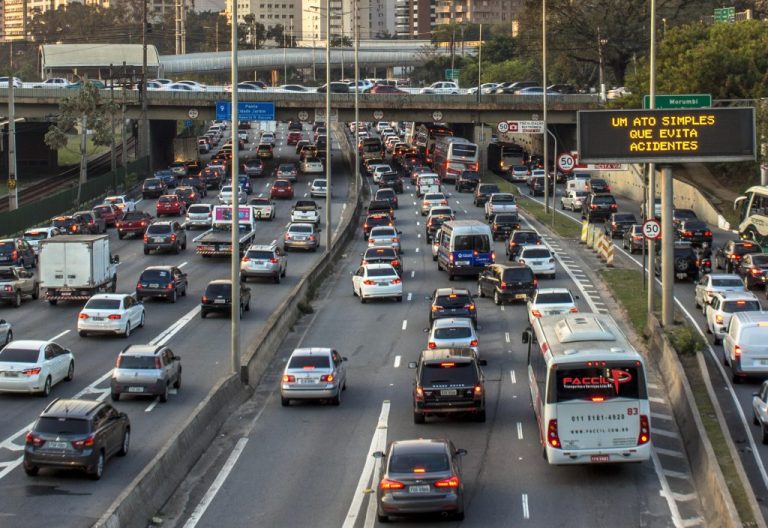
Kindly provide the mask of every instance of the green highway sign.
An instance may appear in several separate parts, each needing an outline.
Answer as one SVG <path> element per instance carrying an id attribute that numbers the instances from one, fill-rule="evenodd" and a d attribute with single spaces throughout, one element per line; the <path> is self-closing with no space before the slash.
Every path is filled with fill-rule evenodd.
<path id="1" fill-rule="evenodd" d="M 712 96 L 709 94 L 679 94 L 675 95 L 656 95 L 655 100 L 655 108 L 660 109 L 693 108 L 708 108 L 712 106 Z M 650 109 L 650 95 L 645 95 L 643 99 L 643 109 Z"/>
<path id="2" fill-rule="evenodd" d="M 446 69 L 445 72 L 445 78 L 448 80 L 458 80 L 459 78 L 460 73 L 460 69 Z"/>
<path id="3" fill-rule="evenodd" d="M 728 7 L 726 8 L 718 8 L 714 9 L 714 22 L 735 22 L 735 7 Z"/>

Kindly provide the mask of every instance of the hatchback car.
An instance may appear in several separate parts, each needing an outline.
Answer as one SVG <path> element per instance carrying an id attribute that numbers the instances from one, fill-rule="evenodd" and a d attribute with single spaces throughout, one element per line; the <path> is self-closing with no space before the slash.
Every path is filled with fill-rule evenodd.
<path id="1" fill-rule="evenodd" d="M 174 192 L 182 201 L 187 209 L 192 205 L 199 202 L 202 199 L 196 188 L 189 186 L 178 186 Z"/>
<path id="2" fill-rule="evenodd" d="M 289 199 L 293 199 L 294 195 L 294 189 L 290 181 L 286 179 L 278 179 L 273 182 L 270 191 L 270 197 L 273 198 Z"/>
<path id="3" fill-rule="evenodd" d="M 77 326 L 78 333 L 82 338 L 94 333 L 119 334 L 126 338 L 130 336 L 133 329 L 144 326 L 145 318 L 144 305 L 129 294 L 97 294 L 90 298 L 78 315 Z"/>
<path id="4" fill-rule="evenodd" d="M 164 265 L 162 266 L 151 266 L 147 268 L 141 273 L 136 286 L 136 299 L 140 302 L 147 298 L 164 298 L 172 303 L 176 302 L 178 296 L 186 296 L 189 285 L 188 282 L 188 275 L 176 266 Z"/>
<path id="5" fill-rule="evenodd" d="M 476 187 L 473 196 L 473 204 L 479 207 L 484 206 L 487 201 L 492 194 L 501 192 L 499 188 L 496 184 L 479 183 Z"/>
<path id="6" fill-rule="evenodd" d="M 613 239 L 616 238 L 622 238 L 625 231 L 631 228 L 631 226 L 637 224 L 637 220 L 634 214 L 630 213 L 613 213 L 606 219 L 604 227 L 605 235 Z"/>
<path id="7" fill-rule="evenodd" d="M 68 469 L 80 469 L 85 471 L 93 480 L 102 478 L 106 461 L 114 455 L 125 456 L 129 449 L 131 426 L 127 414 L 118 411 L 109 404 L 94 399 L 57 399 L 47 406 L 27 434 L 25 440 L 23 463 L 25 473 L 29 476 L 36 476 L 41 468 Z"/>
<path id="8" fill-rule="evenodd" d="M 454 219 L 449 215 L 441 214 L 429 214 L 425 222 L 425 238 L 428 243 L 432 242 L 437 232 L 444 223 Z"/>
<path id="9" fill-rule="evenodd" d="M 353 294 L 359 297 L 361 303 L 366 303 L 368 299 L 377 298 L 393 298 L 398 302 L 402 302 L 403 292 L 403 287 L 402 280 L 398 273 L 392 265 L 382 263 L 380 264 L 366 264 L 359 267 L 352 277 L 352 282 Z"/>
<path id="10" fill-rule="evenodd" d="M 372 214 L 367 216 L 365 221 L 363 225 L 363 239 L 368 240 L 369 235 L 372 229 L 378 226 L 393 226 L 393 222 L 391 217 L 387 214 Z"/>
<path id="11" fill-rule="evenodd" d="M 208 314 L 214 312 L 223 313 L 227 315 L 231 314 L 232 300 L 232 284 L 231 280 L 221 279 L 210 281 L 201 299 L 201 318 L 206 318 Z M 245 312 L 250 310 L 251 289 L 240 282 L 240 300 L 239 315 L 241 319 Z"/>
<path id="12" fill-rule="evenodd" d="M 290 249 L 306 249 L 312 251 L 317 251 L 319 244 L 319 240 L 317 234 L 317 228 L 311 223 L 291 223 L 283 237 L 283 250 L 287 252 Z"/>
<path id="13" fill-rule="evenodd" d="M 462 288 L 437 288 L 433 292 L 430 298 L 431 304 L 429 316 L 429 324 L 431 328 L 435 319 L 447 317 L 469 317 L 477 327 L 477 309 L 469 290 Z"/>
<path id="14" fill-rule="evenodd" d="M 247 278 L 252 278 L 263 277 L 270 278 L 276 283 L 280 283 L 282 277 L 286 277 L 287 267 L 287 259 L 284 251 L 279 248 L 276 243 L 266 245 L 259 245 L 255 244 L 249 247 L 241 260 L 240 273 L 243 282 L 247 282 Z"/>
<path id="15" fill-rule="evenodd" d="M 523 246 L 530 245 L 541 245 L 542 241 L 541 236 L 536 232 L 532 230 L 519 229 L 510 233 L 510 235 L 505 245 L 505 251 L 509 261 L 516 260 L 520 250 Z"/>
<path id="16" fill-rule="evenodd" d="M 751 289 L 757 286 L 765 288 L 768 283 L 768 254 L 761 254 L 755 253 L 745 255 L 736 266 L 736 272 L 742 279 L 746 288 Z"/>
<path id="17" fill-rule="evenodd" d="M 13 266 L 22 266 L 25 268 L 31 268 L 35 266 L 36 262 L 36 255 L 34 249 L 27 241 L 22 238 L 11 238 L 0 240 L 0 265 Z"/>
<path id="18" fill-rule="evenodd" d="M 550 249 L 542 245 L 526 245 L 521 247 L 517 260 L 519 263 L 524 264 L 531 268 L 535 275 L 540 276 L 545 275 L 552 279 L 556 278 L 556 266 L 554 254 Z"/>
<path id="19" fill-rule="evenodd" d="M 363 266 L 367 264 L 388 264 L 395 268 L 395 269 L 401 277 L 403 273 L 403 259 L 392 247 L 369 247 L 362 255 L 360 265 Z"/>
<path id="20" fill-rule="evenodd" d="M 644 241 L 644 237 L 641 224 L 635 224 L 627 227 L 625 230 L 622 237 L 622 248 L 629 251 L 630 255 L 642 251 Z"/>
<path id="21" fill-rule="evenodd" d="M 391 247 L 399 253 L 402 251 L 400 239 L 400 232 L 393 227 L 385 226 L 378 226 L 372 228 L 369 234 L 368 241 L 368 247 Z"/>
<path id="22" fill-rule="evenodd" d="M 421 202 L 420 209 L 422 216 L 426 216 L 429 212 L 432 207 L 444 205 L 448 205 L 448 201 L 446 196 L 442 193 L 426 193 L 423 197 Z"/>
<path id="23" fill-rule="evenodd" d="M 500 213 L 494 215 L 489 219 L 493 240 L 506 240 L 512 232 L 520 228 L 520 219 L 516 213 Z"/>
<path id="24" fill-rule="evenodd" d="M 212 223 L 212 204 L 192 204 L 187 211 L 185 225 L 186 229 L 199 228 L 206 229 L 211 227 Z"/>
<path id="25" fill-rule="evenodd" d="M 167 193 L 168 187 L 160 178 L 147 178 L 142 185 L 142 199 L 157 198 Z"/>
<path id="26" fill-rule="evenodd" d="M 293 163 L 281 163 L 275 170 L 275 178 L 287 179 L 292 182 L 296 182 L 297 180 L 298 171 L 296 165 Z"/>
<path id="27" fill-rule="evenodd" d="M 382 188 L 377 190 L 374 196 L 373 200 L 386 200 L 391 204 L 394 209 L 399 209 L 399 201 L 396 193 L 393 189 L 389 188 Z"/>
<path id="28" fill-rule="evenodd" d="M 578 297 L 572 295 L 570 291 L 566 288 L 543 288 L 535 291 L 533 295 L 527 302 L 528 319 L 530 324 L 533 324 L 534 320 L 541 317 L 571 313 L 579 313 L 575 301 Z"/>
<path id="29" fill-rule="evenodd" d="M 599 194 L 591 193 L 583 200 L 581 218 L 593 222 L 597 220 L 602 221 L 609 217 L 611 214 L 616 212 L 618 207 L 614 197 L 610 194 Z"/>
<path id="30" fill-rule="evenodd" d="M 186 232 L 178 221 L 154 221 L 147 229 L 144 235 L 144 246 L 143 251 L 146 256 L 153 250 L 167 250 L 177 254 L 182 250 L 186 250 L 187 242 Z"/>
<path id="31" fill-rule="evenodd" d="M 158 218 L 164 215 L 173 216 L 182 216 L 186 214 L 186 207 L 184 201 L 179 196 L 175 195 L 164 195 L 159 198 L 156 205 L 156 214 Z"/>
<path id="32" fill-rule="evenodd" d="M 4 347 L 0 349 L 0 392 L 29 393 L 36 393 L 43 397 L 47 397 L 50 393 L 53 386 L 61 381 L 71 381 L 74 377 L 75 362 L 72 352 L 53 341 L 25 340 L 12 341 L 13 337 L 12 332 L 6 335 L 3 341 Z"/>
<path id="33" fill-rule="evenodd" d="M 402 194 L 404 191 L 404 186 L 402 178 L 395 172 L 382 173 L 379 179 L 378 184 L 380 188 L 387 188 L 392 189 L 398 194 Z"/>
<path id="34" fill-rule="evenodd" d="M 449 318 L 441 318 L 435 320 L 429 332 L 429 336 L 427 346 L 428 349 L 446 348 L 467 348 L 478 354 L 478 346 L 479 342 L 477 334 L 471 319 L 463 317 L 451 317 Z"/>
<path id="35" fill-rule="evenodd" d="M 324 172 L 324 167 L 323 163 L 321 159 L 317 157 L 305 157 L 300 163 L 300 169 L 303 173 L 308 174 L 320 174 Z"/>
<path id="36" fill-rule="evenodd" d="M 341 401 L 341 394 L 346 388 L 347 373 L 344 363 L 348 360 L 339 354 L 335 349 L 316 347 L 310 348 L 298 348 L 293 351 L 285 367 L 281 381 L 280 392 L 282 406 L 289 406 L 292 400 L 327 400 L 333 405 L 339 405 Z"/>
<path id="37" fill-rule="evenodd" d="M 468 453 L 463 449 L 456 449 L 451 441 L 445 440 L 419 439 L 417 440 L 403 440 L 392 442 L 385 453 L 380 451 L 374 452 L 372 456 L 382 459 L 377 488 L 377 518 L 380 523 L 389 522 L 390 516 L 433 513 L 452 515 L 454 519 L 460 521 L 464 519 L 464 489 L 460 458 Z"/>
<path id="38" fill-rule="evenodd" d="M 39 253 L 39 247 L 40 241 L 52 238 L 61 234 L 58 228 L 52 227 L 41 227 L 39 228 L 29 229 L 24 232 L 23 238 L 32 248 L 36 255 Z"/>
<path id="39" fill-rule="evenodd" d="M 87 221 L 79 215 L 63 215 L 52 218 L 51 223 L 51 227 L 57 228 L 61 234 L 85 234 L 89 232 Z"/>
<path id="40" fill-rule="evenodd" d="M 323 178 L 318 178 L 313 180 L 310 186 L 310 197 L 319 197 L 326 198 L 328 189 L 327 180 Z"/>
<path id="41" fill-rule="evenodd" d="M 713 334 L 713 344 L 720 344 L 727 331 L 730 320 L 734 313 L 745 312 L 758 312 L 762 311 L 761 305 L 754 293 L 748 292 L 723 292 L 714 294 L 711 300 L 704 308 L 704 313 L 706 320 L 706 327 L 707 333 Z"/>
<path id="42" fill-rule="evenodd" d="M 752 405 L 753 413 L 753 424 L 761 427 L 760 437 L 763 444 L 768 444 L 768 379 L 762 383 L 758 392 L 753 393 Z"/>
<path id="43" fill-rule="evenodd" d="M 123 210 L 113 205 L 102 205 L 94 206 L 93 211 L 96 216 L 101 217 L 104 221 L 106 227 L 115 227 L 125 214 Z"/>
<path id="44" fill-rule="evenodd" d="M 181 363 L 181 358 L 173 353 L 171 349 L 164 345 L 130 345 L 121 351 L 117 358 L 116 365 L 112 372 L 110 383 L 110 392 L 112 401 L 117 401 L 124 395 L 158 397 L 161 403 L 167 402 L 171 388 L 178 390 L 181 385 L 182 368 Z"/>
<path id="45" fill-rule="evenodd" d="M 455 189 L 457 192 L 474 191 L 477 186 L 480 182 L 480 174 L 476 171 L 463 170 L 458 176 L 455 183 Z"/>
<path id="46" fill-rule="evenodd" d="M 477 297 L 491 296 L 495 304 L 500 305 L 504 302 L 513 301 L 525 301 L 533 296 L 539 283 L 530 267 L 523 264 L 513 263 L 507 265 L 493 264 L 478 275 L 478 282 Z"/>
<path id="47" fill-rule="evenodd" d="M 259 177 L 263 175 L 263 167 L 264 165 L 262 160 L 258 158 L 247 160 L 244 164 L 244 174 L 251 178 Z"/>
<path id="48" fill-rule="evenodd" d="M 265 143 L 261 142 L 256 148 L 256 156 L 261 159 L 273 159 L 274 157 L 273 148 L 273 144 Z"/>
<path id="49" fill-rule="evenodd" d="M 705 307 L 710 303 L 714 295 L 718 293 L 733 292 L 738 292 L 742 293 L 747 291 L 743 283 L 737 276 L 730 274 L 714 274 L 710 273 L 702 276 L 696 284 L 694 294 L 694 300 L 696 308 L 702 308 L 702 313 Z"/>
<path id="50" fill-rule="evenodd" d="M 77 211 L 73 214 L 82 218 L 85 223 L 84 230 L 80 233 L 97 234 L 105 233 L 107 229 L 107 222 L 100 212 L 89 210 L 83 210 L 81 211 Z"/>

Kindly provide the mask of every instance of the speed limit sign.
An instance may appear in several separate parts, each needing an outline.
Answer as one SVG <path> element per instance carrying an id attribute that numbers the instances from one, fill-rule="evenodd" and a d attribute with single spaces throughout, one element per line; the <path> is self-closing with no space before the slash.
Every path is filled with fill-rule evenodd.
<path id="1" fill-rule="evenodd" d="M 649 219 L 643 223 L 642 228 L 643 234 L 646 239 L 658 239 L 661 235 L 661 225 L 657 220 L 653 219 Z"/>
<path id="2" fill-rule="evenodd" d="M 570 172 L 575 165 L 575 159 L 571 154 L 567 153 L 563 153 L 558 156 L 557 165 L 560 170 L 564 172 Z"/>
<path id="3" fill-rule="evenodd" d="M 501 133 L 505 133 L 509 130 L 509 126 L 508 122 L 504 121 L 500 122 L 499 122 L 497 126 L 497 130 Z"/>

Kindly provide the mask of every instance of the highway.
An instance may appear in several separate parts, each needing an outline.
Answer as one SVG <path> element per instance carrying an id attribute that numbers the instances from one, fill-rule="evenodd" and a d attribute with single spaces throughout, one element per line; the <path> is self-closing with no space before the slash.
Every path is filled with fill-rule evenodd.
<path id="1" fill-rule="evenodd" d="M 141 272 L 149 265 L 172 264 L 180 266 L 189 276 L 189 295 L 172 304 L 156 300 L 146 300 L 146 326 L 132 333 L 129 339 L 110 336 L 80 338 L 76 331 L 77 315 L 82 303 L 62 303 L 54 307 L 43 301 L 25 301 L 21 308 L 0 307 L 0 317 L 12 322 L 15 339 L 53 339 L 74 353 L 76 364 L 74 381 L 56 385 L 48 399 L 27 395 L 0 394 L 0 525 L 4 528 L 63 527 L 90 527 L 171 436 L 215 383 L 230 372 L 229 339 L 229 318 L 213 315 L 202 321 L 199 314 L 200 297 L 209 280 L 229 277 L 229 261 L 203 258 L 195 254 L 192 239 L 200 232 L 188 231 L 188 248 L 179 255 L 165 254 L 143 255 L 141 238 L 118 240 L 115 230 L 109 229 L 112 252 L 120 256 L 118 292 L 132 292 Z M 130 451 L 126 458 L 113 458 L 107 463 L 103 480 L 92 482 L 81 473 L 43 470 L 37 478 L 27 477 L 20 466 L 23 453 L 24 436 L 45 406 L 55 398 L 83 397 L 104 400 L 109 398 L 109 377 L 119 351 L 128 344 L 166 343 L 182 358 L 183 384 L 165 405 L 151 399 L 123 398 L 115 406 L 130 416 L 132 431 Z M 264 322 L 324 250 L 323 237 L 318 253 L 292 252 L 288 254 L 287 276 L 280 284 L 251 280 L 247 285 L 252 291 L 251 311 L 246 313 L 241 325 L 241 346 L 245 347 L 259 332 Z M 266 243 L 282 237 L 293 201 L 277 201 L 277 219 L 258 224 L 257 242 Z M 335 227 L 347 194 L 348 182 L 347 170 L 337 150 L 333 155 L 334 187 L 333 223 Z M 275 152 L 281 161 L 296 160 L 295 149 L 285 145 L 285 125 L 278 130 Z M 273 164 L 268 163 L 264 177 L 253 180 L 255 196 L 268 192 Z M 295 198 L 301 198 L 308 189 L 310 177 L 300 175 Z M 155 213 L 155 200 L 139 202 L 139 208 Z M 205 201 L 215 203 L 217 193 L 211 191 Z M 253 140 L 256 130 L 251 130 L 249 139 Z"/>
<path id="2" fill-rule="evenodd" d="M 469 452 L 462 462 L 466 497 L 466 519 L 461 526 L 701 526 L 701 506 L 687 477 L 689 470 L 658 372 L 649 366 L 655 453 L 651 462 L 629 465 L 554 467 L 543 462 L 537 428 L 530 402 L 525 352 L 519 336 L 527 325 L 524 305 L 495 306 L 490 299 L 478 299 L 480 353 L 489 363 L 485 368 L 488 420 L 483 425 L 467 420 L 431 419 L 424 425 L 413 424 L 411 395 L 414 372 L 407 367 L 426 346 L 428 298 L 434 288 L 450 286 L 476 289 L 476 280 L 468 278 L 449 283 L 446 273 L 437 271 L 424 237 L 424 218 L 418 214 L 412 188 L 407 185 L 396 215 L 404 250 L 404 303 L 382 300 L 361 305 L 351 292 L 351 274 L 357 267 L 366 243 L 359 236 L 314 303 L 315 313 L 303 319 L 284 342 L 253 396 L 222 429 L 227 432 L 192 472 L 159 515 L 164 526 L 205 527 L 252 525 L 282 527 L 366 527 L 375 525 L 375 494 L 365 492 L 377 485 L 378 463 L 367 455 L 393 440 L 420 437 L 448 438 Z M 279 380 L 288 355 L 297 346 L 334 346 L 347 359 L 348 387 L 340 407 L 313 403 L 281 407 L 278 392 Z M 592 283 L 597 262 L 569 250 L 570 243 L 548 237 L 546 241 L 558 254 L 558 279 L 541 281 L 539 287 L 568 287 L 579 296 L 580 311 L 615 312 L 615 307 Z M 473 207 L 470 194 L 451 193 L 450 202 L 460 219 L 482 219 L 481 209 Z M 502 242 L 496 242 L 496 254 L 504 258 Z M 415 519 L 404 526 L 424 525 Z"/>

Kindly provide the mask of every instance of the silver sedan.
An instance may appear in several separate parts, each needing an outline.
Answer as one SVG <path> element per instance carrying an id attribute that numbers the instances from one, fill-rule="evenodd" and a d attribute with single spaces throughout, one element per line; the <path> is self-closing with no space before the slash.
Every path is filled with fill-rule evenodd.
<path id="1" fill-rule="evenodd" d="M 431 328 L 428 343 L 428 349 L 457 348 L 469 348 L 479 355 L 478 345 L 479 341 L 471 319 L 464 317 L 451 317 L 435 319 Z"/>

